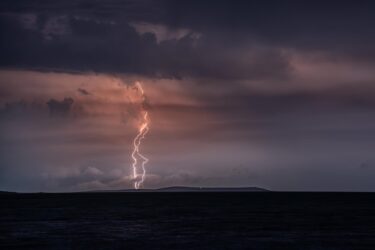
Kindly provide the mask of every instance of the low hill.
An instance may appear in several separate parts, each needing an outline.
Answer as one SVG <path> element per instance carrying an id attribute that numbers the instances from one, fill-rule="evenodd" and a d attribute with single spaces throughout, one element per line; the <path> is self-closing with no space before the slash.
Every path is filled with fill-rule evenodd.
<path id="1" fill-rule="evenodd" d="M 164 192 L 265 192 L 270 191 L 265 189 L 256 187 L 200 187 L 178 186 L 170 186 L 172 187 L 167 187 L 156 189 L 142 189 L 134 190 L 136 189 L 114 190 L 99 190 L 87 191 L 90 192 L 159 192 L 157 193 Z"/>
<path id="2" fill-rule="evenodd" d="M 259 192 L 270 191 L 268 190 L 256 187 L 196 187 L 176 186 L 172 186 L 174 187 L 169 187 L 157 189 L 156 191 L 163 192 Z"/>

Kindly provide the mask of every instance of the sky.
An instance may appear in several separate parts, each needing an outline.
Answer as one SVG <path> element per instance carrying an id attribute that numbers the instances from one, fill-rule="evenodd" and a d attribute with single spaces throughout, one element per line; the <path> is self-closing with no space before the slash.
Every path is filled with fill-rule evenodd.
<path id="1" fill-rule="evenodd" d="M 27 192 L 61 192 L 134 188 L 131 152 L 144 112 L 148 112 L 150 129 L 141 144 L 141 151 L 149 160 L 143 188 L 157 188 L 169 186 L 225 187 L 255 186 L 278 191 L 375 191 L 375 47 L 375 4 L 371 1 L 225 1 L 115 0 L 25 1 L 2 0 L 0 7 L 0 190 Z M 135 86 L 140 82 L 145 92 L 144 100 Z"/>

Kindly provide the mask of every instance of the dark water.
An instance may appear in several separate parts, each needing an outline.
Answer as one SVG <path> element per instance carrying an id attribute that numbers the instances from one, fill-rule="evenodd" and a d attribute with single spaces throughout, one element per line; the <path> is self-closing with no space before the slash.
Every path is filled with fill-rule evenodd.
<path id="1" fill-rule="evenodd" d="M 213 249 L 292 249 L 310 250 L 375 249 L 375 194 L 367 193 L 281 193 L 262 192 L 258 193 L 97 193 L 75 194 L 32 194 L 0 195 L 0 249 Z"/>

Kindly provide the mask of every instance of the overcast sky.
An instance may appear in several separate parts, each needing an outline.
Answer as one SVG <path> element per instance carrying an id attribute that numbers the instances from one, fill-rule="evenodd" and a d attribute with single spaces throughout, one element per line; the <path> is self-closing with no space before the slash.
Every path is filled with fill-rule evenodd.
<path id="1" fill-rule="evenodd" d="M 144 188 L 154 188 L 175 185 L 204 186 L 257 186 L 273 190 L 312 191 L 375 191 L 375 32 L 375 6 L 372 1 L 150 1 L 100 1 L 20 1 L 2 0 L 0 7 L 0 190 L 28 191 L 69 191 L 132 188 L 131 159 L 132 142 L 140 122 L 142 109 L 146 108 L 150 116 L 150 132 L 142 143 L 142 152 L 150 159 Z M 136 81 L 141 82 L 147 97 L 147 105 L 143 105 L 133 86 Z"/>

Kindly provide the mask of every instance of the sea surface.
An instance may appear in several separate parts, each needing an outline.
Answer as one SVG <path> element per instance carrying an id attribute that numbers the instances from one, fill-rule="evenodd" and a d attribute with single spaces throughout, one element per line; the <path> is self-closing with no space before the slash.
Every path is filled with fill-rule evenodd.
<path id="1" fill-rule="evenodd" d="M 375 193 L 318 193 L 256 192 L 238 193 L 234 192 L 156 193 L 135 193 L 81 193 L 59 194 L 16 194 L 0 195 L 0 249 L 156 249 L 216 249 L 232 249 L 339 250 L 351 249 L 355 250 L 366 249 L 375 250 Z"/>

